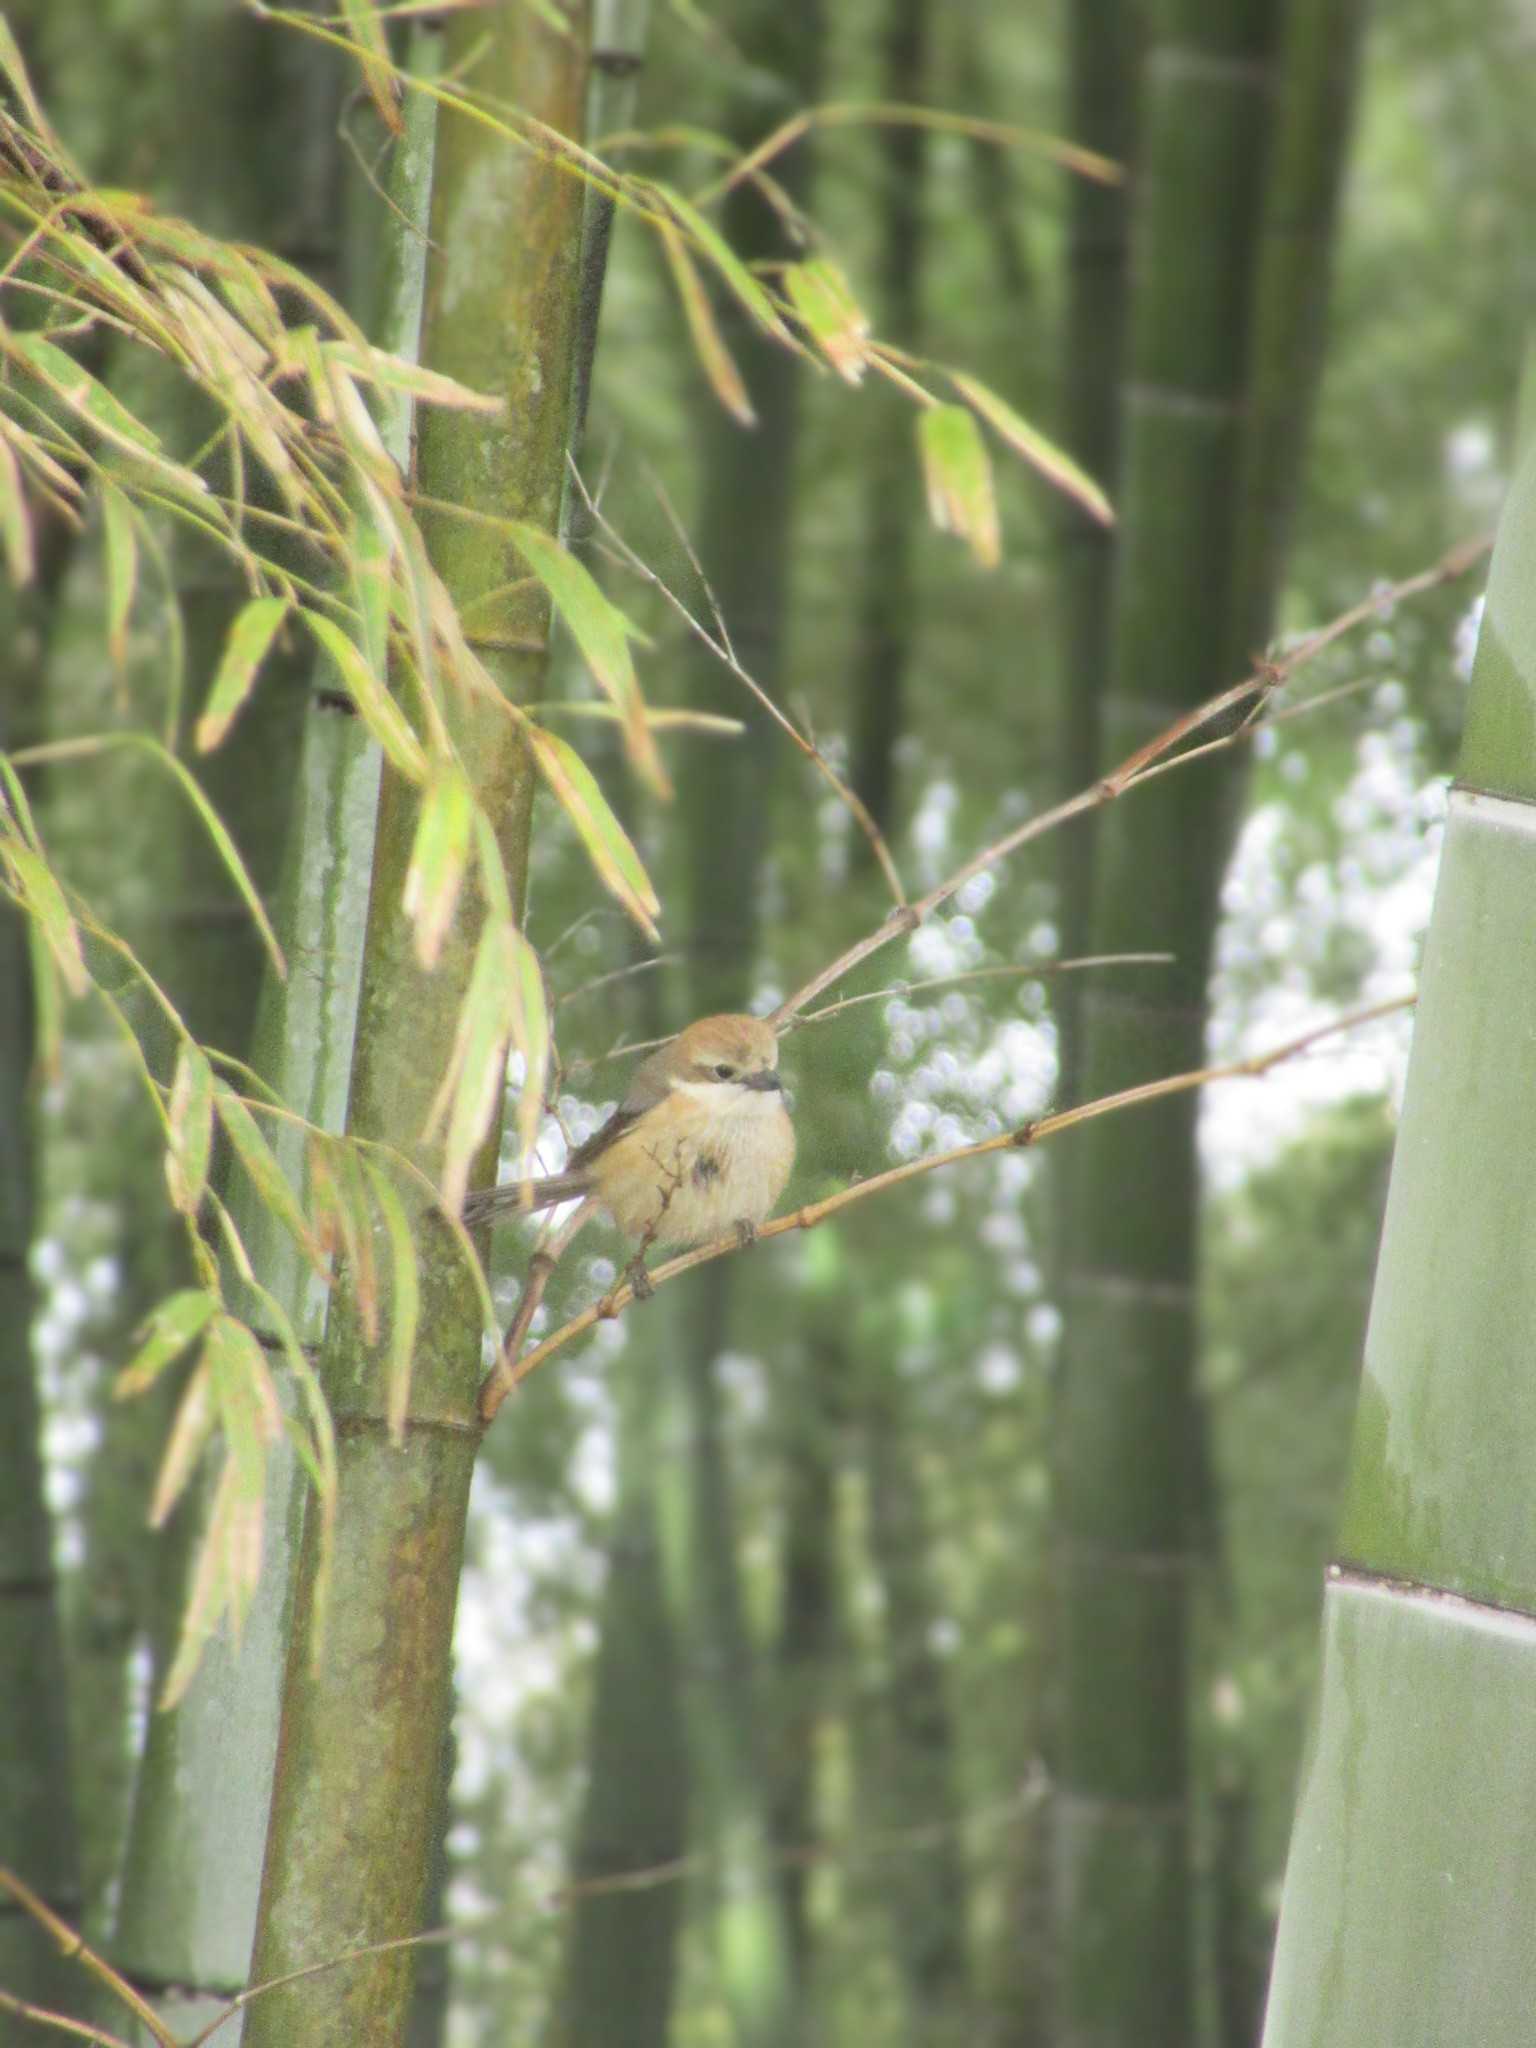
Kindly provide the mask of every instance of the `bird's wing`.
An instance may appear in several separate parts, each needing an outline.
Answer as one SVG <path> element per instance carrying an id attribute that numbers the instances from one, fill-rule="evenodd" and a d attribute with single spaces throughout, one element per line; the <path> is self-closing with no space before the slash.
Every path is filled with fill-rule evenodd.
<path id="1" fill-rule="evenodd" d="M 662 1047 L 643 1062 L 636 1070 L 623 1100 L 601 1127 L 572 1152 L 558 1178 L 582 1177 L 591 1163 L 634 1126 L 645 1113 L 665 1098 L 669 1090 L 662 1063 L 667 1047 Z"/>

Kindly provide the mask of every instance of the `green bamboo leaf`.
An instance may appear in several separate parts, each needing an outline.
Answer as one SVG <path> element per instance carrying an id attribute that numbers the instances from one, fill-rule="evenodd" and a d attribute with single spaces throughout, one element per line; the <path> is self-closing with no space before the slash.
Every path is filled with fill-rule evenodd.
<path id="1" fill-rule="evenodd" d="M 326 1275 L 323 1252 L 285 1174 L 245 1102 L 220 1077 L 213 1078 L 213 1098 L 219 1121 L 261 1201 L 292 1237 L 323 1279 Z"/>
<path id="2" fill-rule="evenodd" d="M 444 938 L 452 923 L 470 854 L 475 797 L 462 771 L 452 766 L 428 785 L 423 797 L 404 888 L 402 908 L 413 927 L 416 957 L 424 968 L 431 969 L 437 963 Z"/>
<path id="3" fill-rule="evenodd" d="M 414 1243 L 403 1205 L 395 1189 L 382 1169 L 369 1159 L 365 1166 L 391 1247 L 391 1300 L 389 1350 L 385 1368 L 386 1418 L 391 1440 L 402 1444 L 408 1411 L 414 1351 L 420 1312 L 420 1282 Z"/>
<path id="4" fill-rule="evenodd" d="M 193 776 L 179 759 L 149 734 L 133 733 L 113 736 L 118 743 L 143 747 L 152 753 L 180 784 L 211 838 L 229 876 L 242 897 L 264 941 L 269 959 L 279 979 L 286 979 L 287 963 L 262 901 L 224 823 Z"/>
<path id="5" fill-rule="evenodd" d="M 745 720 L 682 708 L 662 708 L 647 706 L 645 714 L 647 724 L 654 731 L 689 731 L 726 737 L 739 737 L 746 729 Z M 616 707 L 606 702 L 586 701 L 536 703 L 524 707 L 529 717 L 544 719 L 561 717 L 612 723 L 621 716 Z"/>
<path id="6" fill-rule="evenodd" d="M 116 484 L 103 480 L 101 495 L 108 591 L 108 649 L 114 665 L 120 672 L 126 667 L 128 626 L 136 592 L 137 576 L 137 548 L 134 512 L 125 494 Z"/>
<path id="7" fill-rule="evenodd" d="M 164 1166 L 174 1208 L 190 1218 L 196 1216 L 206 1188 L 212 1141 L 213 1075 L 207 1059 L 196 1044 L 186 1039 L 180 1043 L 168 1104 L 169 1142 Z"/>
<path id="8" fill-rule="evenodd" d="M 70 992 L 79 997 L 91 986 L 78 932 L 61 887 L 43 855 L 16 837 L 0 841 L 0 861 L 9 871 L 22 904 L 34 920 Z"/>
<path id="9" fill-rule="evenodd" d="M 582 839 L 602 879 L 651 939 L 660 937 L 654 921 L 661 907 L 639 857 L 587 766 L 566 742 L 542 727 L 528 727 L 528 739 L 541 772 Z"/>
<path id="10" fill-rule="evenodd" d="M 0 70 L 26 113 L 30 126 L 38 133 L 51 139 L 52 132 L 37 98 L 18 43 L 5 15 L 0 13 Z"/>
<path id="11" fill-rule="evenodd" d="M 0 533 L 12 582 L 18 586 L 30 584 L 35 571 L 35 555 L 31 519 L 18 460 L 7 434 L 0 434 Z"/>
<path id="12" fill-rule="evenodd" d="M 63 1001 L 54 958 L 37 924 L 25 919 L 32 978 L 35 1027 L 36 1061 L 39 1071 L 51 1081 L 58 1081 L 62 1071 Z"/>
<path id="13" fill-rule="evenodd" d="M 425 750 L 397 703 L 356 646 L 334 621 L 307 609 L 300 615 L 335 664 L 363 721 L 397 771 L 410 781 L 420 783 L 426 779 L 427 765 Z"/>
<path id="14" fill-rule="evenodd" d="M 115 440 L 129 443 L 134 449 L 149 455 L 159 454 L 162 444 L 158 436 L 72 356 L 39 334 L 11 334 L 7 344 L 71 409 Z"/>
<path id="15" fill-rule="evenodd" d="M 162 1527 L 177 1503 L 214 1426 L 215 1415 L 206 1353 L 201 1354 L 181 1397 L 168 1437 L 152 1494 L 149 1516 L 151 1527 Z"/>
<path id="16" fill-rule="evenodd" d="M 341 0 L 341 12 L 347 35 L 356 47 L 360 66 L 368 94 L 391 136 L 398 137 L 403 131 L 404 123 L 400 105 L 401 87 L 394 75 L 384 26 L 372 0 Z"/>
<path id="17" fill-rule="evenodd" d="M 990 461 L 973 413 L 955 405 L 937 405 L 919 414 L 918 433 L 930 514 L 935 527 L 965 538 L 977 560 L 985 567 L 995 567 L 1000 559 L 1001 543 Z"/>
<path id="18" fill-rule="evenodd" d="M 659 795 L 670 797 L 671 787 L 644 718 L 644 703 L 637 684 L 629 642 L 644 638 L 623 612 L 607 597 L 585 566 L 553 537 L 524 522 L 510 522 L 510 530 L 519 549 L 570 630 L 597 681 L 623 714 L 626 748 L 636 768 Z"/>
<path id="19" fill-rule="evenodd" d="M 199 752 L 209 752 L 221 743 L 253 687 L 258 672 L 290 608 L 286 598 L 265 595 L 246 602 L 231 625 L 207 701 L 195 729 L 195 744 Z"/>
<path id="20" fill-rule="evenodd" d="M 769 335 L 793 349 L 798 344 L 776 311 L 766 291 L 704 214 L 674 188 L 655 180 L 651 186 L 679 223 L 691 234 L 743 306 Z"/>
<path id="21" fill-rule="evenodd" d="M 872 328 L 842 272 L 827 260 L 818 258 L 787 266 L 783 279 L 789 299 L 814 342 L 840 376 L 851 385 L 860 385 L 868 364 L 868 340 Z"/>
<path id="22" fill-rule="evenodd" d="M 144 1334 L 138 1349 L 113 1381 L 112 1392 L 115 1399 L 131 1398 L 147 1391 L 166 1367 L 176 1359 L 201 1335 L 222 1305 L 217 1295 L 205 1289 L 180 1289 L 158 1304 L 143 1325 Z"/>
<path id="23" fill-rule="evenodd" d="M 658 230 L 664 252 L 676 286 L 696 352 L 714 390 L 724 408 L 745 427 L 758 424 L 743 377 L 720 332 L 709 297 L 681 235 L 670 221 L 662 220 Z"/>
<path id="24" fill-rule="evenodd" d="M 1069 455 L 1031 425 L 1002 398 L 970 375 L 948 372 L 950 382 L 1002 438 L 1053 484 L 1104 525 L 1114 525 L 1115 515 L 1106 494 Z"/>

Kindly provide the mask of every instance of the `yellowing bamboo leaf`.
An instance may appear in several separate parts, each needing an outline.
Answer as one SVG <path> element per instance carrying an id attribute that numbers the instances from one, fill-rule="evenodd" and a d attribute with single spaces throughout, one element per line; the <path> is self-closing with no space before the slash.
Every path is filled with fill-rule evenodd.
<path id="1" fill-rule="evenodd" d="M 504 411 L 504 401 L 498 397 L 480 393 L 449 376 L 378 348 L 360 347 L 341 339 L 323 343 L 324 354 L 343 366 L 351 376 L 380 387 L 402 391 L 418 400 L 493 416 Z"/>
<path id="2" fill-rule="evenodd" d="M 209 752 L 221 743 L 253 687 L 258 672 L 288 612 L 288 600 L 274 596 L 261 596 L 245 603 L 231 625 L 206 703 L 195 729 L 195 743 L 199 752 Z"/>
<path id="3" fill-rule="evenodd" d="M 743 377 L 721 334 L 705 288 L 681 235 L 671 221 L 661 220 L 658 231 L 698 357 L 721 404 L 745 427 L 758 424 Z"/>
<path id="4" fill-rule="evenodd" d="M 841 270 L 824 259 L 816 258 L 787 266 L 783 278 L 790 301 L 814 342 L 844 381 L 856 386 L 861 383 L 868 364 L 867 342 L 872 328 Z"/>
<path id="5" fill-rule="evenodd" d="M 256 1193 L 273 1217 L 285 1227 L 322 1278 L 326 1276 L 323 1252 L 282 1169 L 245 1102 L 220 1077 L 213 1078 L 214 1107 L 236 1155 L 253 1184 Z"/>
<path id="6" fill-rule="evenodd" d="M 38 928 L 71 994 L 82 995 L 91 984 L 83 956 L 78 932 L 61 887 L 42 854 L 15 837 L 0 841 L 0 863 L 8 870 L 21 901 Z"/>
<path id="7" fill-rule="evenodd" d="M 0 434 L 0 533 L 12 582 L 20 587 L 30 583 L 35 572 L 35 555 L 31 519 L 18 461 L 7 436 Z"/>
<path id="8" fill-rule="evenodd" d="M 372 0 L 341 0 L 341 11 L 347 34 L 357 49 L 360 67 L 369 96 L 390 134 L 397 137 L 403 132 L 404 122 L 400 107 L 401 87 L 394 76 L 384 27 Z"/>
<path id="9" fill-rule="evenodd" d="M 528 1156 L 535 1144 L 542 1115 L 551 1044 L 547 995 L 538 956 L 522 932 L 511 927 L 510 993 L 510 1020 L 512 1041 L 524 1057 L 525 1069 L 518 1107 L 518 1135 L 521 1155 Z"/>
<path id="10" fill-rule="evenodd" d="M 114 665 L 120 673 L 126 666 L 128 625 L 134 601 L 137 577 L 137 551 L 135 516 L 127 498 L 117 485 L 103 480 L 101 495 L 108 591 L 108 649 Z"/>
<path id="11" fill-rule="evenodd" d="M 660 796 L 669 797 L 672 789 L 644 718 L 644 704 L 634 672 L 629 641 L 644 638 L 621 610 L 609 600 L 584 565 L 554 538 L 525 522 L 513 522 L 512 533 L 519 550 L 560 613 L 594 675 L 623 716 L 626 748 L 637 770 Z"/>
<path id="12" fill-rule="evenodd" d="M 170 1295 L 156 1306 L 143 1325 L 144 1333 L 139 1348 L 113 1381 L 112 1392 L 115 1399 L 131 1398 L 145 1392 L 159 1376 L 201 1334 L 221 1305 L 218 1295 L 203 1289 L 184 1289 Z"/>
<path id="13" fill-rule="evenodd" d="M 389 1348 L 385 1366 L 386 1419 L 391 1439 L 397 1444 L 402 1443 L 408 1413 L 414 1352 L 420 1313 L 420 1281 L 413 1238 L 401 1199 L 385 1172 L 370 1159 L 365 1167 L 390 1243 L 391 1280 Z"/>
<path id="14" fill-rule="evenodd" d="M 212 1139 L 213 1074 L 205 1056 L 195 1044 L 184 1039 L 179 1048 L 168 1105 L 169 1143 L 164 1166 L 172 1203 L 181 1214 L 195 1218 L 206 1189 Z"/>
<path id="15" fill-rule="evenodd" d="M 462 772 L 451 766 L 428 785 L 424 793 L 405 882 L 402 907 L 413 926 L 415 953 L 422 966 L 430 970 L 437 962 L 444 939 L 452 923 L 470 853 L 475 798 Z"/>
<path id="16" fill-rule="evenodd" d="M 798 348 L 795 339 L 773 306 L 767 292 L 705 215 L 672 187 L 655 180 L 651 186 L 684 229 L 693 237 L 740 302 L 765 331 L 789 348 Z"/>
<path id="17" fill-rule="evenodd" d="M 0 13 L 0 69 L 26 114 L 30 125 L 38 133 L 52 140 L 52 132 L 37 98 L 18 43 L 6 17 Z"/>
<path id="18" fill-rule="evenodd" d="M 950 382 L 1002 438 L 1053 484 L 1104 525 L 1112 525 L 1116 517 L 1105 493 L 1069 455 L 1031 425 L 1000 396 L 969 375 L 950 372 Z"/>
<path id="19" fill-rule="evenodd" d="M 977 560 L 985 567 L 995 567 L 1001 556 L 1001 540 L 989 458 L 973 413 L 959 406 L 938 405 L 919 414 L 918 431 L 930 516 L 936 527 L 965 538 Z"/>
<path id="20" fill-rule="evenodd" d="M 410 781 L 420 783 L 426 779 L 427 763 L 423 747 L 397 703 L 353 642 L 333 620 L 306 609 L 300 615 L 333 661 L 362 719 L 397 771 Z"/>
<path id="21" fill-rule="evenodd" d="M 511 1037 L 516 961 L 514 952 L 515 930 L 508 920 L 488 916 L 482 926 L 469 982 L 456 1021 L 455 1038 L 441 1084 L 431 1107 L 424 1138 L 445 1123 L 444 1158 L 439 1187 L 444 1203 L 456 1216 L 462 1206 L 471 1164 L 492 1123 L 499 1102 L 508 1043 Z"/>
<path id="22" fill-rule="evenodd" d="M 237 1585 L 243 1576 L 250 1577 L 253 1552 L 256 1572 L 260 1570 L 259 1523 L 254 1547 L 249 1538 L 250 1507 L 241 1499 L 235 1466 L 227 1462 L 220 1476 L 200 1542 L 196 1551 L 178 1645 L 158 1703 L 162 1712 L 172 1709 L 185 1694 L 208 1642 L 224 1615 L 235 1607 Z"/>
<path id="23" fill-rule="evenodd" d="M 219 1314 L 210 1325 L 205 1345 L 211 1391 L 227 1453 L 236 1469 L 238 1491 L 243 1500 L 254 1505 L 259 1516 L 265 1485 L 267 1448 L 282 1435 L 281 1408 L 267 1359 L 258 1340 L 244 1323 L 227 1314 Z"/>
<path id="24" fill-rule="evenodd" d="M 161 1528 L 178 1501 L 213 1428 L 215 1419 L 210 1376 L 206 1356 L 201 1356 L 186 1385 L 173 1420 L 151 1498 L 149 1517 L 151 1527 Z"/>
<path id="25" fill-rule="evenodd" d="M 315 1135 L 311 1138 L 309 1152 L 311 1203 L 319 1218 L 320 1243 L 329 1251 L 339 1250 L 346 1264 L 351 1293 L 366 1342 L 374 1344 L 379 1336 L 379 1290 L 373 1246 L 373 1217 L 357 1148 L 345 1140 Z"/>
<path id="26" fill-rule="evenodd" d="M 567 742 L 542 727 L 528 727 L 528 739 L 541 772 L 582 839 L 602 879 L 651 939 L 660 937 L 654 921 L 661 907 L 640 859 L 588 768 Z"/>

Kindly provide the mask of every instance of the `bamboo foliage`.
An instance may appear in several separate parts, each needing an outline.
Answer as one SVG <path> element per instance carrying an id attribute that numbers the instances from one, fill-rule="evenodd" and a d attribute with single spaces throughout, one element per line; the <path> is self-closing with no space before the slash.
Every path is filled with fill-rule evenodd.
<path id="1" fill-rule="evenodd" d="M 1529 1247 L 1536 1224 L 1536 1098 L 1530 1084 L 1529 1024 L 1536 993 L 1530 930 L 1536 895 L 1536 732 L 1530 682 L 1536 667 L 1536 445 L 1528 435 L 1499 525 L 1424 964 L 1414 1040 L 1384 1222 L 1338 1547 L 1324 1590 L 1322 1679 L 1291 1841 L 1264 2039 L 1267 2048 L 1387 2040 L 1412 2048 L 1453 2040 L 1523 2040 L 1530 2030 L 1529 1924 L 1536 1584 L 1527 1481 L 1536 1418 L 1528 1356 L 1536 1293 Z"/>

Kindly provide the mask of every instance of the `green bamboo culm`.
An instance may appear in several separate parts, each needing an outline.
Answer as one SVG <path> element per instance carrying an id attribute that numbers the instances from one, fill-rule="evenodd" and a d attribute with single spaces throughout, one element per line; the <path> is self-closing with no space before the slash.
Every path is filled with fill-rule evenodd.
<path id="1" fill-rule="evenodd" d="M 440 1217 L 402 1181 L 420 1251 L 422 1311 L 403 1446 L 389 1442 L 381 1347 L 368 1345 L 342 1302 L 333 1312 L 321 1363 L 340 1438 L 336 1562 L 322 1661 L 309 1663 L 318 1539 L 306 1529 L 252 1976 L 263 1981 L 358 1946 L 416 1932 L 434 1844 L 453 1619 L 470 1476 L 480 1436 L 474 1400 L 481 1361 L 478 1297 Z M 438 131 L 422 343 L 423 363 L 505 401 L 494 421 L 437 411 L 420 425 L 416 480 L 423 498 L 557 530 L 565 463 L 582 226 L 582 185 L 560 161 L 512 146 L 484 123 L 445 112 Z M 433 973 L 420 967 L 401 901 L 418 809 L 416 792 L 386 769 L 382 784 L 349 1119 L 352 1135 L 389 1144 L 429 1174 L 437 1161 L 422 1139 L 469 979 L 479 916 L 463 909 Z M 518 701 L 542 695 L 549 615 L 502 530 L 437 511 L 424 520 L 430 552 L 478 651 L 503 690 Z M 475 88 L 579 140 L 588 81 L 586 8 L 566 7 L 560 28 L 540 8 L 510 7 L 458 16 L 445 31 L 444 71 L 474 64 Z M 411 1952 L 397 1950 L 278 1990 L 251 2009 L 249 2048 L 399 2041 L 406 2022 Z M 456 745 L 497 828 L 517 902 L 524 892 L 534 779 L 522 739 L 501 710 L 460 700 L 451 710 Z"/>
<path id="2" fill-rule="evenodd" d="M 291 1605 L 307 1481 L 285 1445 L 268 1462 L 263 1570 L 239 1644 L 215 1637 L 174 1712 L 151 1717 L 121 1879 L 111 1959 L 152 1992 L 166 2022 L 185 2032 L 207 2023 L 247 1975 L 261 1874 Z M 289 959 L 306 962 L 305 972 L 264 976 L 251 1035 L 251 1064 L 280 1100 L 324 1130 L 340 1130 L 345 1119 L 381 757 L 364 725 L 335 704 L 327 666 L 309 693 L 274 921 Z M 408 359 L 416 358 L 436 104 L 415 93 L 404 106 L 404 131 L 388 157 L 385 205 L 371 187 L 345 223 L 349 295 L 381 347 Z M 319 1345 L 328 1296 L 290 1237 L 242 1180 L 231 1191 L 231 1213 L 256 1269 L 306 1346 Z M 266 1343 L 277 1343 L 269 1306 L 226 1271 L 231 1299 Z M 302 1179 L 305 1139 L 298 1125 L 282 1125 L 272 1134 L 279 1160 L 295 1184 Z M 403 463 L 410 440 L 409 406 L 391 403 L 379 423 L 388 451 Z M 437 34 L 420 31 L 409 58 L 418 75 L 436 61 Z"/>
<path id="3" fill-rule="evenodd" d="M 1194 1273 L 1199 1182 L 1193 1096 L 1086 1127 L 1067 1174 L 1062 1263 L 1065 1320 L 1055 1465 L 1061 1675 L 1054 1858 L 1060 1925 L 1056 1986 L 1064 2035 L 1105 2048 L 1182 2048 L 1192 2034 L 1192 1884 L 1187 1694 L 1194 1422 Z M 1115 761 L 1230 680 L 1231 605 L 1253 281 L 1263 202 L 1279 0 L 1160 0 L 1150 10 L 1139 131 L 1117 513 L 1120 525 L 1099 742 Z M 1209 766 L 1164 779 L 1107 816 L 1097 837 L 1090 922 L 1093 951 L 1169 948 L 1175 964 L 1127 989 L 1096 983 L 1082 997 L 1078 1080 L 1087 1099 L 1201 1062 L 1205 993 L 1230 817 L 1229 777 Z"/>
<path id="4" fill-rule="evenodd" d="M 1536 1418 L 1530 1335 L 1536 1326 L 1536 1087 L 1532 1087 L 1531 1020 L 1536 1013 L 1536 438 L 1527 434 L 1498 531 L 1427 947 L 1373 1299 L 1338 1553 L 1325 1585 L 1320 1695 L 1294 1824 L 1264 2039 L 1265 2048 L 1438 2048 L 1450 2041 L 1518 2043 L 1532 2039 L 1530 1932 L 1536 1908 L 1529 1830 L 1536 1791 L 1536 1527 L 1529 1509 Z M 1527 369 L 1524 417 L 1536 410 L 1536 374 Z"/>

